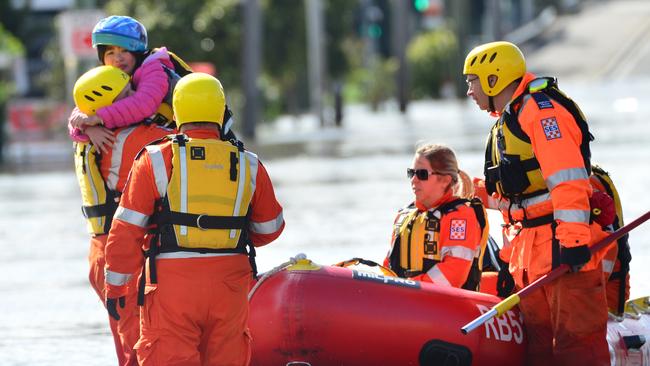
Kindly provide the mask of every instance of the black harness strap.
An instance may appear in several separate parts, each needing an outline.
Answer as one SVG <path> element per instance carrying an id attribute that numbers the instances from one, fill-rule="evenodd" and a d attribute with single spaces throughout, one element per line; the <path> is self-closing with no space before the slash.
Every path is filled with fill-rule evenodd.
<path id="1" fill-rule="evenodd" d="M 549 214 L 532 219 L 525 218 L 521 221 L 522 227 L 527 228 L 531 228 L 545 225 L 554 223 L 555 222 L 553 214 Z"/>
<path id="2" fill-rule="evenodd" d="M 560 266 L 560 245 L 559 241 L 556 237 L 556 231 L 557 223 L 558 222 L 554 221 L 551 223 L 552 235 L 552 269 L 554 269 Z"/>
<path id="3" fill-rule="evenodd" d="M 157 278 L 156 261 L 155 257 L 159 254 L 159 233 L 154 233 L 151 238 L 149 249 L 144 252 L 145 261 L 143 264 L 142 271 L 139 282 L 138 287 L 138 293 L 137 302 L 138 306 L 144 306 L 144 301 L 146 282 L 146 267 L 148 262 L 149 268 L 150 283 L 157 284 Z"/>
<path id="4" fill-rule="evenodd" d="M 158 225 L 168 225 L 168 224 L 194 227 L 202 229 L 230 229 L 243 230 L 246 226 L 248 220 L 246 216 L 214 216 L 199 214 L 184 213 L 173 211 L 159 213 L 156 217 Z"/>

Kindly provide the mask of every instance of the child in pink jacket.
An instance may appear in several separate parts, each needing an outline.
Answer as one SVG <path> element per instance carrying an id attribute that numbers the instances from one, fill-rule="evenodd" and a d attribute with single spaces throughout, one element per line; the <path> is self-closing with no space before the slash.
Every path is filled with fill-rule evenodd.
<path id="1" fill-rule="evenodd" d="M 145 27 L 135 19 L 125 16 L 111 16 L 101 20 L 95 27 L 92 34 L 92 45 L 98 49 L 98 56 L 102 64 L 117 67 L 126 73 L 132 76 L 132 82 L 135 92 L 130 96 L 96 111 L 95 115 L 89 117 L 75 108 L 70 116 L 68 125 L 72 139 L 76 141 L 91 141 L 101 150 L 105 150 L 113 141 L 113 135 L 109 130 L 138 123 L 155 114 L 170 89 L 168 72 L 165 68 L 173 72 L 174 67 L 166 48 L 161 48 L 153 52 L 147 51 L 147 35 Z M 88 128 L 102 124 L 105 128 Z"/>

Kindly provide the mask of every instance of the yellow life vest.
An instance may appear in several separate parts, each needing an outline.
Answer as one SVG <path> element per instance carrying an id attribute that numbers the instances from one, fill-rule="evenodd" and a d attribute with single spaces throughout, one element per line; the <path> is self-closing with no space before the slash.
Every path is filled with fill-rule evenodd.
<path id="1" fill-rule="evenodd" d="M 485 165 L 484 169 L 486 186 L 489 194 L 497 192 L 502 196 L 514 200 L 536 196 L 548 192 L 538 161 L 535 157 L 530 139 L 522 129 L 518 119 L 520 106 L 532 97 L 540 109 L 553 108 L 552 100 L 558 103 L 570 112 L 580 128 L 582 134 L 581 151 L 587 172 L 590 173 L 590 155 L 589 142 L 593 140 L 593 136 L 589 132 L 586 120 L 578 106 L 558 89 L 556 80 L 551 78 L 538 78 L 530 82 L 524 92 L 508 104 L 503 113 L 491 130 L 486 146 Z"/>
<path id="2" fill-rule="evenodd" d="M 443 252 L 439 249 L 440 229 L 440 224 L 442 217 L 450 212 L 455 211 L 459 205 L 466 205 L 472 207 L 482 231 L 479 252 L 464 258 L 473 262 L 467 281 L 462 287 L 466 289 L 476 290 L 480 280 L 484 253 L 488 237 L 487 217 L 484 207 L 478 197 L 471 200 L 465 199 L 457 199 L 440 206 L 435 209 L 421 212 L 412 204 L 407 207 L 400 212 L 394 226 L 394 241 L 389 261 L 391 269 L 397 273 L 399 277 L 413 277 L 425 273 L 443 259 Z"/>
<path id="3" fill-rule="evenodd" d="M 229 142 L 210 139 L 193 139 L 183 135 L 172 136 L 172 173 L 164 192 L 161 192 L 161 212 L 156 215 L 160 233 L 160 252 L 187 251 L 214 252 L 244 252 L 247 241 L 248 210 L 255 188 L 258 161 L 256 155 L 245 150 Z M 163 159 L 157 159 L 155 154 L 160 152 L 158 145 L 146 147 L 152 159 L 157 182 L 162 181 L 167 182 Z M 165 178 L 157 176 L 165 173 Z"/>
<path id="4" fill-rule="evenodd" d="M 88 232 L 93 236 L 107 234 L 110 229 L 112 221 L 112 217 L 117 207 L 118 194 L 114 191 L 108 188 L 100 172 L 99 160 L 101 156 L 96 150 L 93 145 L 89 143 L 78 142 L 74 144 L 75 151 L 74 155 L 75 171 L 81 192 L 82 200 L 82 211 L 86 219 L 87 227 Z"/>

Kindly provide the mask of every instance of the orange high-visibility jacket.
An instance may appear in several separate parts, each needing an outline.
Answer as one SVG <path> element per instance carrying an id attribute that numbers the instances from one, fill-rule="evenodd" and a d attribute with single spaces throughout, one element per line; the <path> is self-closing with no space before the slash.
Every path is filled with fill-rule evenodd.
<path id="1" fill-rule="evenodd" d="M 113 132 L 116 139 L 111 148 L 107 153 L 103 154 L 100 160 L 100 171 L 106 182 L 108 188 L 120 192 L 124 190 L 127 178 L 136 156 L 145 146 L 168 135 L 173 133 L 173 130 L 153 124 L 149 125 L 138 124 L 136 125 L 118 129 Z"/>
<path id="2" fill-rule="evenodd" d="M 589 198 L 593 192 L 581 150 L 583 136 L 580 127 L 570 112 L 556 101 L 550 98 L 533 98 L 532 93 L 524 97 L 520 105 L 505 106 L 516 115 L 521 130 L 529 138 L 532 154 L 539 164 L 539 169 L 548 193 L 536 196 L 514 204 L 496 197 L 498 205 L 505 217 L 510 217 L 515 221 L 538 218 L 551 214 L 557 224 L 555 236 L 563 247 L 571 247 L 589 244 L 592 238 L 592 229 L 589 222 L 590 214 Z M 541 256 L 530 255 L 540 249 L 534 250 L 532 240 L 517 241 L 525 243 L 526 248 L 514 248 L 510 259 L 510 268 L 516 280 L 520 280 L 524 270 L 528 270 L 530 280 L 551 270 L 552 249 L 543 250 Z M 527 73 L 512 97 L 513 101 L 525 92 L 530 82 L 537 78 L 533 73 Z M 583 270 L 590 270 L 599 265 L 604 251 L 593 257 Z M 504 154 L 507 147 L 497 145 L 498 153 Z"/>

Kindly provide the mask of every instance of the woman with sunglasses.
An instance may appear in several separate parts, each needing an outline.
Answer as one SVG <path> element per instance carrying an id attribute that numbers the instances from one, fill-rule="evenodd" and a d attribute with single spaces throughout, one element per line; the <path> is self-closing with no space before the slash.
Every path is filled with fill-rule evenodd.
<path id="1" fill-rule="evenodd" d="M 480 261 L 488 235 L 488 227 L 484 208 L 480 200 L 473 197 L 473 185 L 468 175 L 459 169 L 454 152 L 446 146 L 434 144 L 420 147 L 415 154 L 412 167 L 406 170 L 415 198 L 413 202 L 399 211 L 394 224 L 391 249 L 384 263 L 401 277 L 448 286 L 477 290 L 481 277 Z"/>

